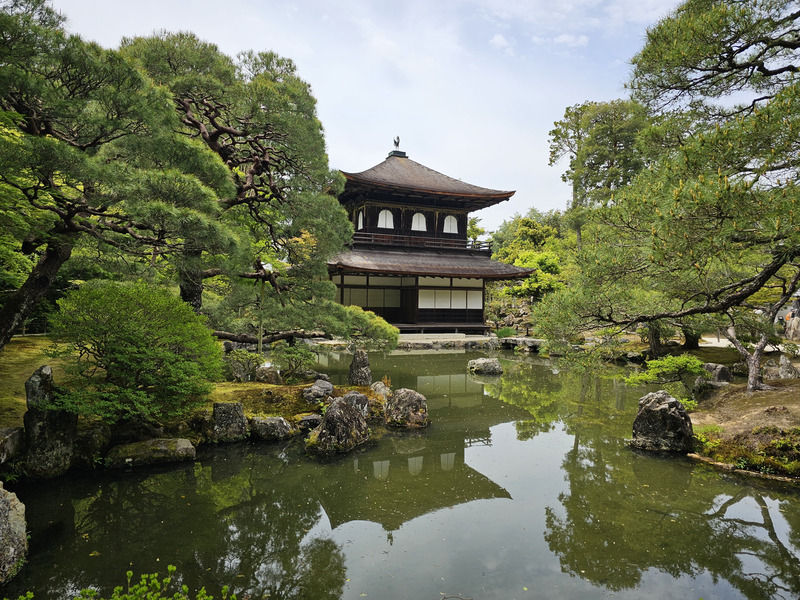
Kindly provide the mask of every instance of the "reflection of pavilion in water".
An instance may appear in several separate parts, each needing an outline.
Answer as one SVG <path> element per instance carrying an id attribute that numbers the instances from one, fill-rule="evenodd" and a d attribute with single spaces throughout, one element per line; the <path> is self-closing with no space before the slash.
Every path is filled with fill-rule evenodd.
<path id="1" fill-rule="evenodd" d="M 374 378 L 379 378 L 382 372 L 389 374 L 394 388 L 409 387 L 426 396 L 432 423 L 428 429 L 418 433 L 394 432 L 387 435 L 378 448 L 371 448 L 337 465 L 337 474 L 324 487 L 319 499 L 334 528 L 349 521 L 364 520 L 379 523 L 388 531 L 396 530 L 405 522 L 431 512 L 476 500 L 511 499 L 507 490 L 467 464 L 464 449 L 474 446 L 491 445 L 491 426 L 525 418 L 528 413 L 487 394 L 483 383 L 466 374 L 466 364 L 471 357 L 462 353 L 438 353 L 409 356 L 407 352 L 395 366 L 396 357 L 371 358 Z M 336 357 L 330 357 L 327 366 L 334 381 L 344 381 L 350 356 L 345 354 L 336 365 Z"/>

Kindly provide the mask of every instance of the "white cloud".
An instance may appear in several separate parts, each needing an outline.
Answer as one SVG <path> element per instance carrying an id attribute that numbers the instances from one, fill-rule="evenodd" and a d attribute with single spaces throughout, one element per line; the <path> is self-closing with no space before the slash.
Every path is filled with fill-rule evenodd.
<path id="1" fill-rule="evenodd" d="M 565 34 L 561 34 L 552 39 L 553 43 L 570 47 L 582 47 L 587 45 L 589 41 L 588 36 L 584 35 Z"/>
<path id="2" fill-rule="evenodd" d="M 512 44 L 506 39 L 504 35 L 500 34 L 495 34 L 488 43 L 493 47 L 505 51 L 507 54 L 512 55 L 514 54 L 514 50 Z"/>

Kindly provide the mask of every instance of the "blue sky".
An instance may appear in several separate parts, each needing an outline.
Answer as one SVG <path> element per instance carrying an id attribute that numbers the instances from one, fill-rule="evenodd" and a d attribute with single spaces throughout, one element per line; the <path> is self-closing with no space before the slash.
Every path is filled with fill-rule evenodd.
<path id="1" fill-rule="evenodd" d="M 396 135 L 410 158 L 447 175 L 484 187 L 517 191 L 510 201 L 476 214 L 490 231 L 517 212 L 524 213 L 532 206 L 540 210 L 565 209 L 570 188 L 559 179 L 565 165 L 548 166 L 548 132 L 567 106 L 590 100 L 600 101 L 623 97 L 631 57 L 642 47 L 646 29 L 679 5 L 673 0 L 397 0 L 393 2 L 356 0 L 225 0 L 136 0 L 52 0 L 52 4 L 68 18 L 67 29 L 106 47 L 116 47 L 123 36 L 148 35 L 157 29 L 191 31 L 232 56 L 242 50 L 272 50 L 295 61 L 301 76 L 311 84 L 325 130 L 330 166 L 346 171 L 360 172 L 384 160 Z"/>

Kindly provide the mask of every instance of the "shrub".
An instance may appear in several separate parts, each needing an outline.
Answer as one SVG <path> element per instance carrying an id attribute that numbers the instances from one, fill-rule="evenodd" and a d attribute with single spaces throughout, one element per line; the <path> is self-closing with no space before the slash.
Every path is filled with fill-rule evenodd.
<path id="1" fill-rule="evenodd" d="M 364 310 L 357 306 L 351 305 L 344 308 L 351 336 L 356 347 L 374 349 L 392 350 L 396 348 L 399 338 L 399 330 L 371 311 Z"/>
<path id="2" fill-rule="evenodd" d="M 676 356 L 665 356 L 664 358 L 646 361 L 646 370 L 631 375 L 625 378 L 625 382 L 630 385 L 638 385 L 650 383 L 666 384 L 673 383 L 681 383 L 689 398 L 692 393 L 692 383 L 697 376 L 708 377 L 708 373 L 703 367 L 703 362 L 696 357 L 688 354 L 684 354 Z M 672 389 L 667 389 L 671 393 L 676 394 Z"/>
<path id="3" fill-rule="evenodd" d="M 270 357 L 275 364 L 279 367 L 284 378 L 288 380 L 293 378 L 299 371 L 311 368 L 316 364 L 316 354 L 310 350 L 307 345 L 303 344 L 293 346 L 284 341 L 273 342 L 271 348 Z"/>
<path id="4" fill-rule="evenodd" d="M 264 357 L 257 353 L 252 353 L 242 349 L 235 349 L 226 355 L 224 359 L 232 379 L 237 382 L 241 382 L 250 380 L 254 377 L 256 369 L 264 362 Z"/>
<path id="5" fill-rule="evenodd" d="M 515 329 L 511 327 L 504 327 L 499 329 L 495 332 L 498 338 L 504 338 L 518 335 Z"/>
<path id="6" fill-rule="evenodd" d="M 57 338 L 66 343 L 65 349 L 52 353 L 69 356 L 64 367 L 68 375 L 67 388 L 59 393 L 57 401 L 59 407 L 76 413 L 97 415 L 111 423 L 130 416 L 151 419 L 180 416 L 204 401 L 211 388 L 207 380 L 220 378 L 221 370 L 221 349 L 204 324 L 203 318 L 195 314 L 188 305 L 159 287 L 143 283 L 123 284 L 106 281 L 86 283 L 59 301 L 60 310 L 53 318 L 54 332 Z"/>

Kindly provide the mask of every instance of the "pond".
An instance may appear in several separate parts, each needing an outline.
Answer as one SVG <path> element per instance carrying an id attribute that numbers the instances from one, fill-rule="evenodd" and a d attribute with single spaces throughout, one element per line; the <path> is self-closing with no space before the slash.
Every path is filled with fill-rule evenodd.
<path id="1" fill-rule="evenodd" d="M 164 573 L 169 563 L 178 566 L 177 578 L 192 589 L 203 586 L 216 597 L 225 583 L 242 598 L 317 599 L 360 598 L 434 600 L 445 598 L 520 600 L 530 598 L 800 598 L 800 496 L 797 488 L 735 477 L 684 459 L 639 454 L 625 446 L 642 389 L 627 389 L 620 381 L 562 369 L 544 359 L 501 355 L 507 373 L 500 379 L 478 380 L 466 375 L 466 361 L 479 355 L 460 351 L 372 356 L 373 377 L 390 376 L 393 387 L 413 387 L 427 396 L 433 425 L 421 434 L 390 433 L 366 449 L 324 465 L 304 457 L 301 445 L 224 445 L 202 449 L 195 464 L 68 479 L 15 488 L 27 508 L 31 540 L 31 558 L 17 578 L 0 591 L 0 597 L 12 598 L 29 589 L 39 598 L 67 598 L 90 585 L 106 593 L 125 582 L 125 571 Z M 330 354 L 322 368 L 341 378 L 350 357 Z"/>

